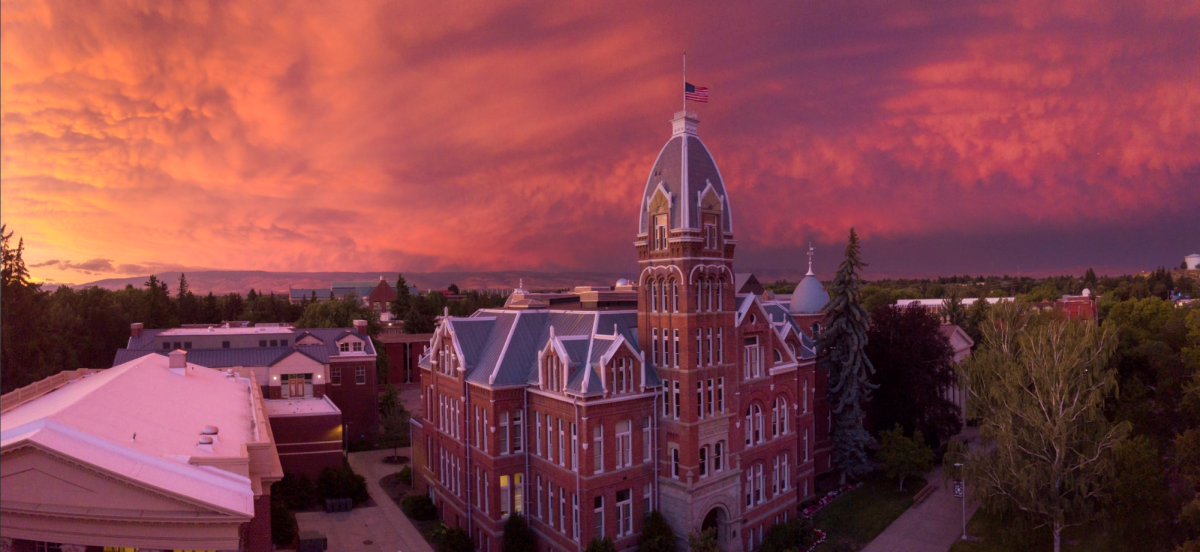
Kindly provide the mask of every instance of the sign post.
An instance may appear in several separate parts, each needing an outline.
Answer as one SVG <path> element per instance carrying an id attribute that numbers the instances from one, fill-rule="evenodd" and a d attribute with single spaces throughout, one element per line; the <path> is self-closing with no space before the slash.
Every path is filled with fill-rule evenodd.
<path id="1" fill-rule="evenodd" d="M 956 479 L 953 484 L 954 494 L 956 498 L 960 498 L 962 501 L 962 531 L 961 540 L 967 540 L 965 508 L 965 480 L 963 479 Z M 958 472 L 958 476 L 961 478 L 963 477 L 962 471 L 963 465 L 962 463 L 955 463 L 954 465 Z"/>

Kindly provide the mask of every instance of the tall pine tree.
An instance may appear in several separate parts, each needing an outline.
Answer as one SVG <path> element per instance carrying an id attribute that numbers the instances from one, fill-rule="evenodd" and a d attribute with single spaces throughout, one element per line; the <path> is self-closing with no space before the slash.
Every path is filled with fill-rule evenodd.
<path id="1" fill-rule="evenodd" d="M 876 387 L 868 379 L 874 370 L 864 351 L 869 323 L 867 313 L 861 303 L 861 278 L 858 272 L 867 265 L 861 261 L 858 238 L 855 230 L 851 228 L 844 261 L 840 265 L 831 287 L 831 298 L 827 307 L 828 327 L 818 340 L 819 367 L 828 372 L 828 385 L 827 396 L 832 415 L 833 462 L 841 473 L 841 481 L 869 473 L 872 469 L 866 450 L 873 440 L 863 426 L 864 406 L 870 399 L 871 390 Z"/>

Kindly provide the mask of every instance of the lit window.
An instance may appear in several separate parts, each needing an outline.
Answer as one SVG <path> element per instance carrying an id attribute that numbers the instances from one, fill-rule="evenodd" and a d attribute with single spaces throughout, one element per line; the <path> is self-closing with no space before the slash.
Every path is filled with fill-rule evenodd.
<path id="1" fill-rule="evenodd" d="M 510 514 L 511 502 L 511 493 L 509 477 L 508 475 L 500 475 L 500 507 L 501 517 L 506 517 Z"/>

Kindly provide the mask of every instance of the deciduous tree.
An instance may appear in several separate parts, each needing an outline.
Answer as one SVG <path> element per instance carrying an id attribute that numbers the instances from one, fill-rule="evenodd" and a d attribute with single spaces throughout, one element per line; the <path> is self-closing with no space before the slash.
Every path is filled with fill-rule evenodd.
<path id="1" fill-rule="evenodd" d="M 907 436 L 900 425 L 896 424 L 893 429 L 880 432 L 881 442 L 878 457 L 886 474 L 891 478 L 899 478 L 899 490 L 903 491 L 905 478 L 923 475 L 932 467 L 933 457 L 933 451 L 925 442 L 920 430 L 916 430 L 911 438 Z"/>
<path id="2" fill-rule="evenodd" d="M 1014 510 L 1051 529 L 1055 552 L 1060 551 L 1062 529 L 1089 522 L 1099 515 L 1115 477 L 1116 449 L 1123 443 L 1129 431 L 1129 423 L 1110 423 L 1103 413 L 1104 402 L 1116 390 L 1116 372 L 1108 364 L 1116 342 L 1112 332 L 1088 322 L 1067 321 L 1051 315 L 1036 313 L 1023 304 L 1001 304 L 994 309 L 994 320 L 984 326 L 983 343 L 963 366 L 969 381 L 970 400 L 981 419 L 980 434 L 983 445 L 968 455 L 967 470 L 985 507 L 992 511 Z"/>

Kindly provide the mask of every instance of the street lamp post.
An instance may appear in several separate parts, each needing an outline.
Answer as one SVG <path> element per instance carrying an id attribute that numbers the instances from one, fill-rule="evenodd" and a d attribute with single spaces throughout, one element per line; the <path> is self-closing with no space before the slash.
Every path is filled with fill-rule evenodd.
<path id="1" fill-rule="evenodd" d="M 966 498 L 965 494 L 965 479 L 962 472 L 963 464 L 961 463 L 954 463 L 960 478 L 958 482 L 959 489 L 956 489 L 958 494 L 962 501 L 962 531 L 961 540 L 967 540 L 965 505 Z"/>

